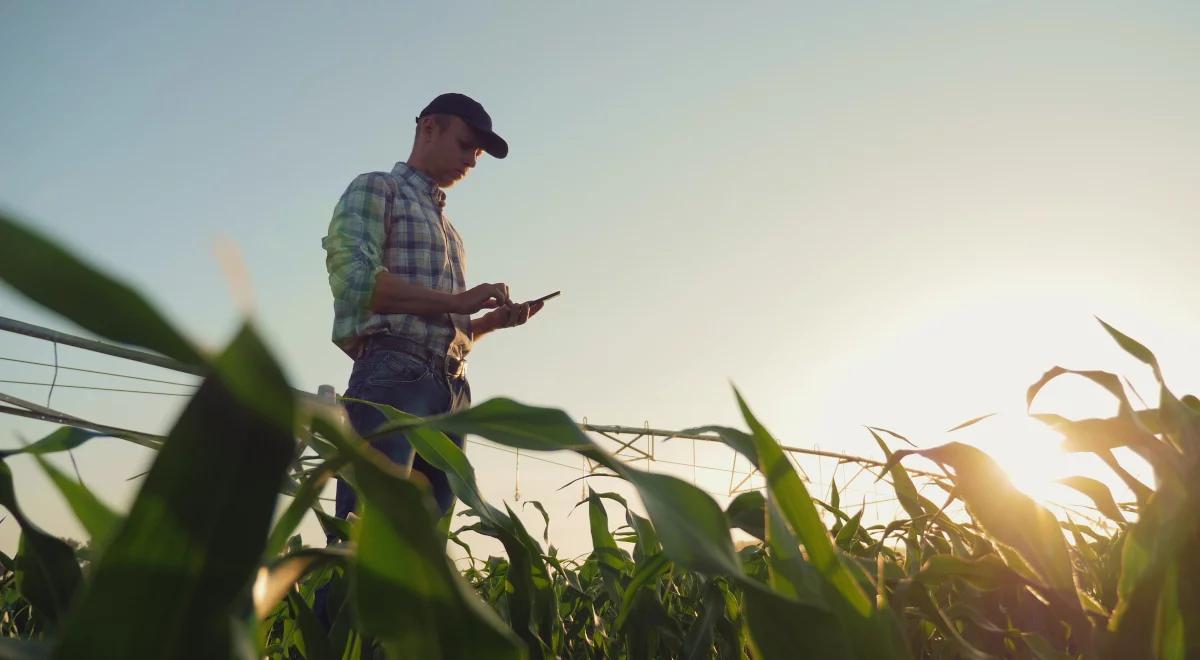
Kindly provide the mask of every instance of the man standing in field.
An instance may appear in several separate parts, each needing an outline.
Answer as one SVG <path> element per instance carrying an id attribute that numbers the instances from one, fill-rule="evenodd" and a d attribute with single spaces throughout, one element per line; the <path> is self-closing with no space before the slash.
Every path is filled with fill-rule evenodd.
<path id="1" fill-rule="evenodd" d="M 513 304 L 506 283 L 486 283 L 466 288 L 464 242 L 444 211 L 446 189 L 463 179 L 484 152 L 501 159 L 507 157 L 508 144 L 492 130 L 491 118 L 479 103 L 462 94 L 450 93 L 437 96 L 420 114 L 409 160 L 397 163 L 391 172 L 372 172 L 355 177 L 337 204 L 323 244 L 334 302 L 333 341 L 355 361 L 345 396 L 383 403 L 412 414 L 424 416 L 451 412 L 470 406 L 470 391 L 465 372 L 466 358 L 474 342 L 494 330 L 522 325 L 545 303 Z M 372 445 L 397 464 L 410 467 L 428 479 L 443 516 L 452 508 L 454 498 L 445 475 L 418 457 L 401 432 L 372 439 Z M 348 403 L 349 420 L 359 434 L 368 434 L 386 419 L 372 406 Z M 355 508 L 356 498 L 352 488 L 338 480 L 335 515 L 344 519 Z M 475 319 L 470 316 L 487 308 L 491 311 Z M 449 436 L 461 448 L 462 437 Z"/>

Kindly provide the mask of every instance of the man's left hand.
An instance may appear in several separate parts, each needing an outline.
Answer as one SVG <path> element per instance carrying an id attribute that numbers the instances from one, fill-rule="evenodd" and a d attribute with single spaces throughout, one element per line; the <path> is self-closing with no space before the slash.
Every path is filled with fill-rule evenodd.
<path id="1" fill-rule="evenodd" d="M 515 327 L 524 324 L 544 306 L 544 301 L 534 303 L 513 303 L 499 307 L 484 316 L 495 329 Z"/>

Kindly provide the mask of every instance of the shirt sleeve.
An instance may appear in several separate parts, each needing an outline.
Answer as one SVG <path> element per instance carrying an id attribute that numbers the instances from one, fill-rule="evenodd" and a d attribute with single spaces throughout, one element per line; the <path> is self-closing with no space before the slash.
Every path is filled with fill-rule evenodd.
<path id="1" fill-rule="evenodd" d="M 326 254 L 326 263 L 331 289 L 336 305 L 357 311 L 366 310 L 373 293 L 377 274 L 388 269 L 381 263 L 385 234 L 388 183 L 382 173 L 361 174 L 353 180 L 336 205 L 327 234 L 322 241 Z"/>

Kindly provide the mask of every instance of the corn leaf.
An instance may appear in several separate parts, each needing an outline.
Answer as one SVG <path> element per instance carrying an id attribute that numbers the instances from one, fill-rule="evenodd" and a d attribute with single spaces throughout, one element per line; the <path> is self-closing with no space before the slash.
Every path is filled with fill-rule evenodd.
<path id="1" fill-rule="evenodd" d="M 1127 521 L 1117 505 L 1109 489 L 1104 483 L 1092 478 L 1080 476 L 1070 476 L 1057 481 L 1074 489 L 1090 498 L 1101 513 L 1112 520 L 1124 525 Z"/>
<path id="2" fill-rule="evenodd" d="M 70 478 L 40 456 L 34 455 L 37 462 L 66 500 L 71 509 L 90 536 L 90 544 L 93 549 L 102 549 L 121 520 L 120 516 L 114 512 L 79 482 Z"/>
<path id="3" fill-rule="evenodd" d="M 495 615 L 451 569 L 441 543 L 434 534 L 435 518 L 429 497 L 414 484 L 398 476 L 391 465 L 360 450 L 352 456 L 361 496 L 361 521 L 355 532 L 357 555 L 350 569 L 352 599 L 362 631 L 378 638 L 391 657 L 464 657 L 519 658 L 525 656 L 520 643 Z"/>
<path id="4" fill-rule="evenodd" d="M 57 652 L 63 657 L 85 657 L 97 648 L 121 658 L 222 657 L 229 654 L 233 631 L 230 626 L 235 604 L 256 572 L 266 541 L 278 488 L 294 450 L 290 410 L 274 420 L 243 404 L 221 377 L 206 379 L 175 425 L 159 453 L 129 513 L 96 565 L 91 583 L 69 621 Z M 251 329 L 244 328 L 218 361 L 255 365 L 263 369 L 256 380 L 275 389 L 276 396 L 291 396 L 282 376 Z M 138 621 L 139 635 L 112 623 L 118 612 L 121 621 Z"/>
<path id="5" fill-rule="evenodd" d="M 76 594 L 82 578 L 74 552 L 66 543 L 42 530 L 27 517 L 17 503 L 11 470 L 4 462 L 0 460 L 0 502 L 14 517 L 21 529 L 18 552 L 13 562 L 16 586 L 21 595 L 25 597 L 38 615 L 53 624 L 63 616 Z"/>

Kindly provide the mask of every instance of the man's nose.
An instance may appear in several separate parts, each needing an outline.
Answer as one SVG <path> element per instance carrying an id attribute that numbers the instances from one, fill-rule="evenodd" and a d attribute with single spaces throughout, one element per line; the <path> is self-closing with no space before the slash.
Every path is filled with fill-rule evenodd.
<path id="1" fill-rule="evenodd" d="M 477 158 L 475 154 L 471 152 L 467 158 L 466 165 L 471 168 L 475 167 L 477 162 Z"/>

